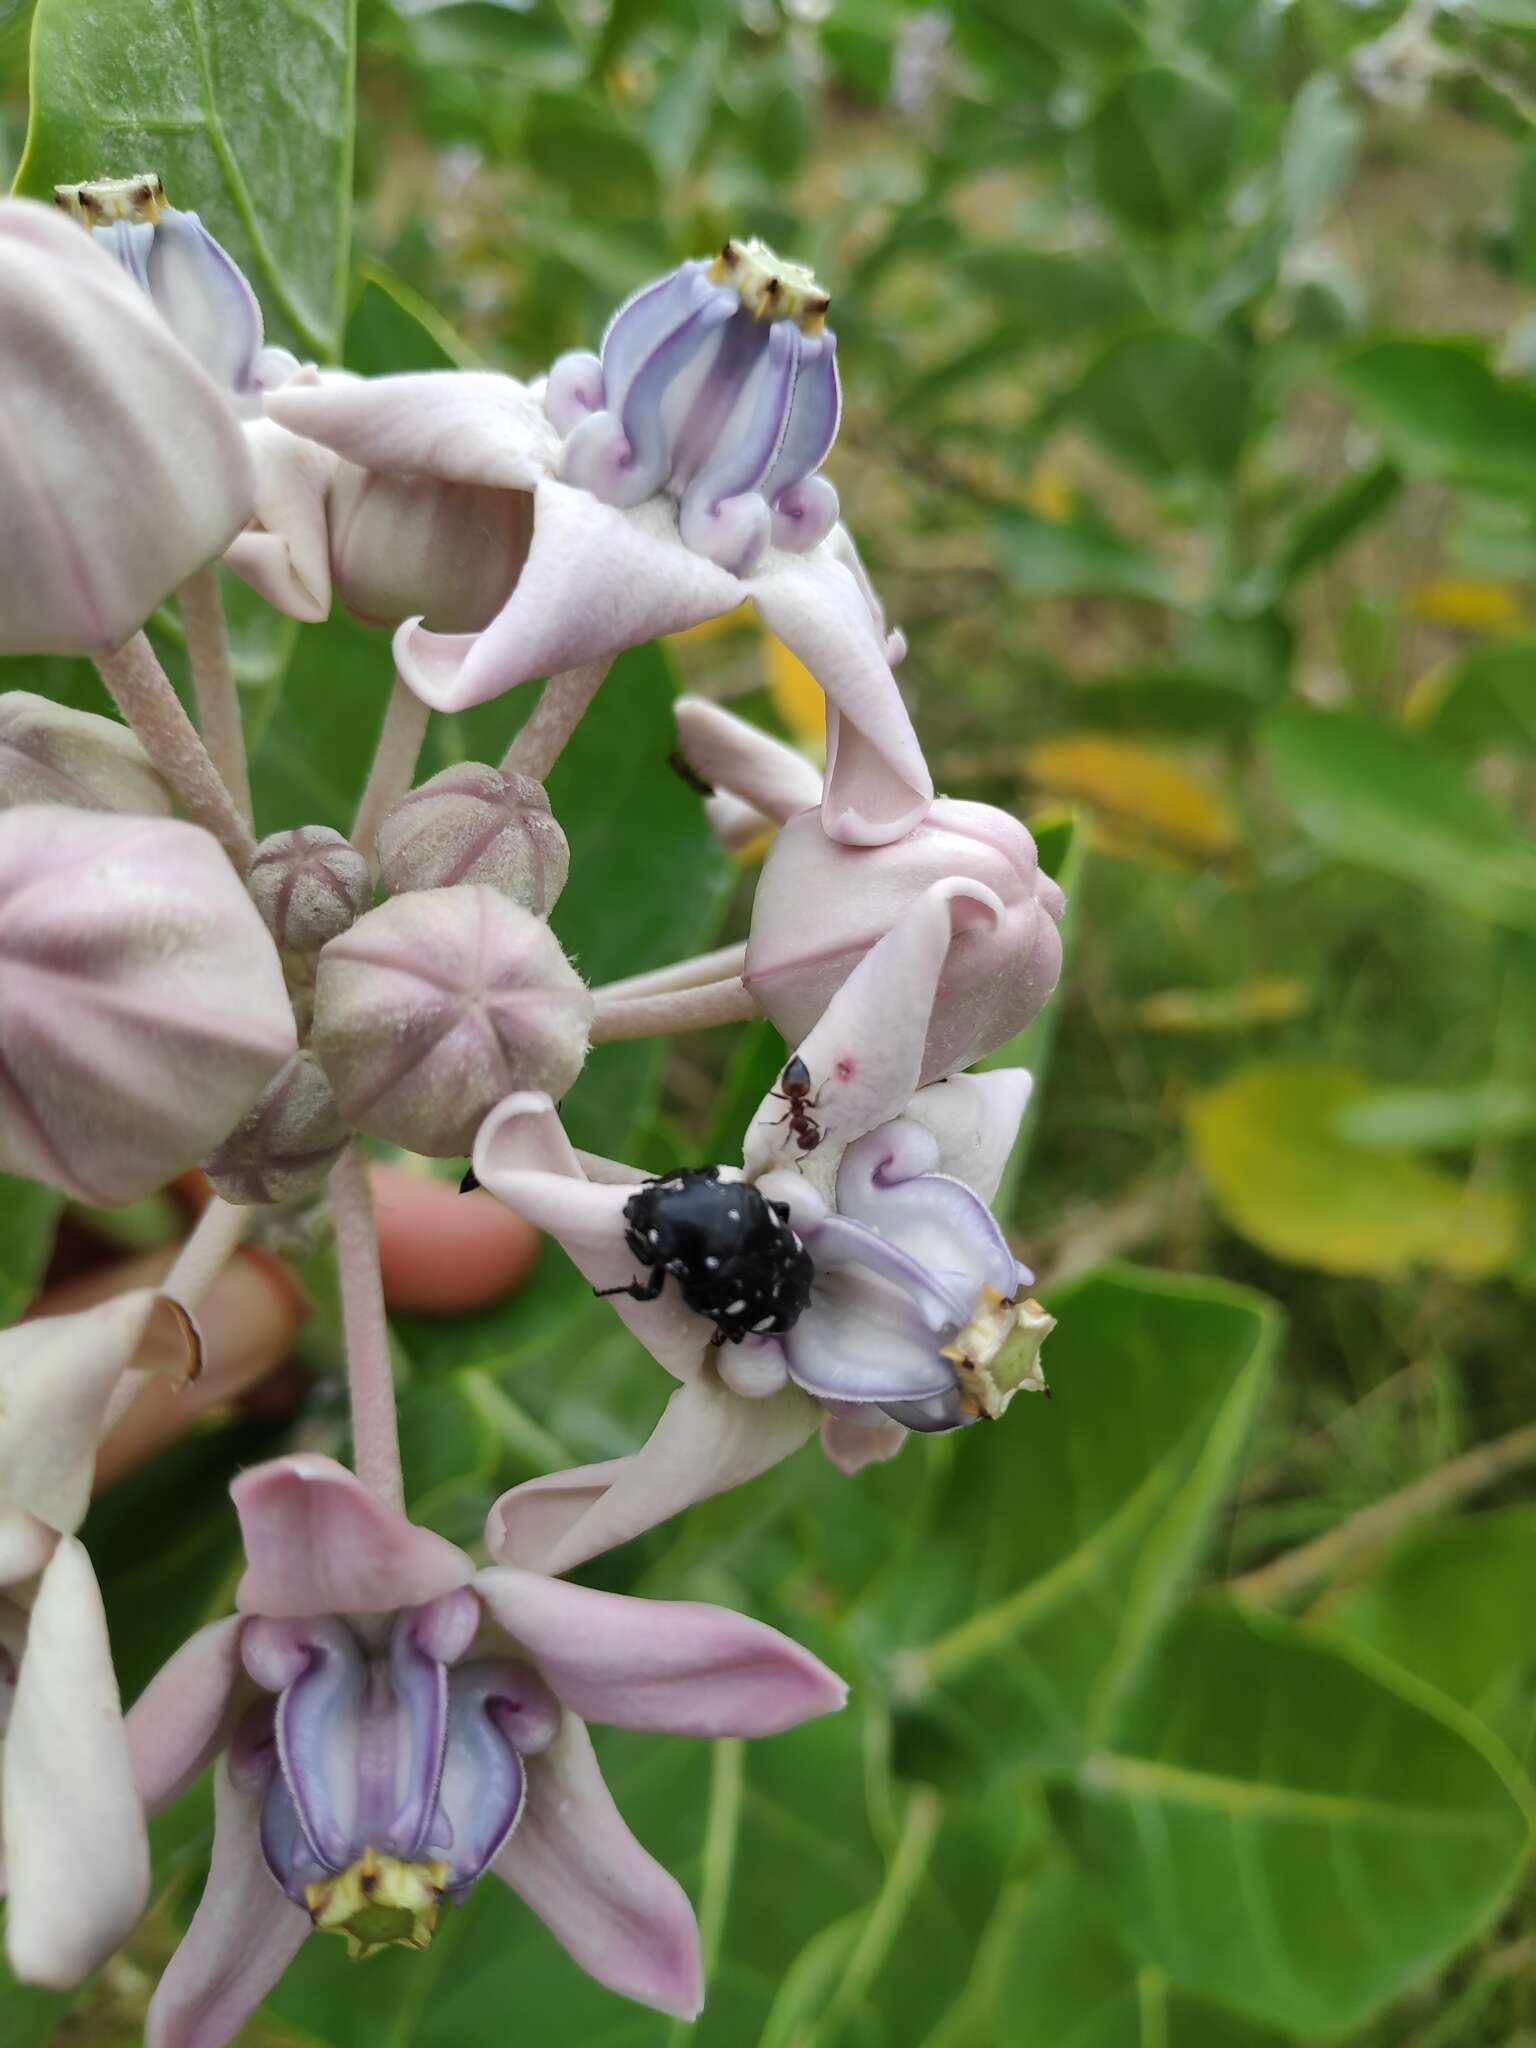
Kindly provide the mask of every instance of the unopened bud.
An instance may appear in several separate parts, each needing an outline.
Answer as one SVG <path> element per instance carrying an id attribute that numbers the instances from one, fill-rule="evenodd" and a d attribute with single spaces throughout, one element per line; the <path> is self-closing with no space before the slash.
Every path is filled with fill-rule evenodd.
<path id="1" fill-rule="evenodd" d="M 432 631 L 478 632 L 494 618 L 508 598 L 526 560 L 532 532 L 532 494 L 417 475 L 380 474 L 344 461 L 336 466 L 329 493 L 329 532 L 334 588 L 346 610 L 365 624 L 392 627 L 419 615 Z"/>
<path id="2" fill-rule="evenodd" d="M 0 813 L 0 1039 L 6 1088 L 0 1096 L 0 1170 L 24 1174 L 98 1205 L 139 1200 L 210 1153 L 295 1049 L 295 1029 L 276 954 L 256 912 L 218 843 L 198 827 L 175 820 L 119 817 L 50 807 L 23 806 Z"/>
<path id="3" fill-rule="evenodd" d="M 756 891 L 743 980 L 763 1010 L 791 1046 L 803 1042 L 835 993 L 865 954 L 931 886 L 957 877 L 982 884 L 1002 902 L 1002 917 L 957 927 L 942 973 L 930 1020 L 922 1071 L 923 1082 L 954 1073 L 1007 1042 L 1035 1016 L 1054 988 L 1060 972 L 1062 892 L 1039 868 L 1035 842 L 1020 821 L 991 805 L 942 799 L 934 803 L 923 822 L 896 842 L 877 846 L 844 846 L 826 836 L 816 810 L 788 820 L 768 851 Z"/>
<path id="4" fill-rule="evenodd" d="M 541 918 L 547 917 L 567 880 L 570 850 L 541 784 L 523 776 L 504 775 L 486 764 L 466 763 L 441 771 L 407 795 L 384 817 L 377 831 L 377 852 L 384 885 L 392 895 L 469 883 L 485 883 Z"/>
<path id="5" fill-rule="evenodd" d="M 0 810 L 23 804 L 65 805 L 78 809 L 163 817 L 172 814 L 171 798 L 131 731 L 113 720 L 67 707 L 24 690 L 0 695 Z"/>
<path id="6" fill-rule="evenodd" d="M 341 1155 L 349 1135 L 330 1084 L 317 1062 L 307 1053 L 297 1053 L 271 1081 L 233 1132 L 204 1162 L 204 1170 L 216 1194 L 232 1204 L 249 1205 L 290 1201 L 319 1187 Z"/>
<path id="7" fill-rule="evenodd" d="M 263 919 L 285 957 L 311 955 L 348 928 L 368 908 L 373 892 L 367 860 L 337 831 L 327 826 L 304 826 L 271 835 L 258 846 L 246 883 Z"/>
<path id="8" fill-rule="evenodd" d="M 355 1128 L 432 1157 L 467 1154 L 483 1116 L 508 1093 L 537 1088 L 558 1099 L 572 1083 L 585 1060 L 593 1005 L 589 992 L 545 924 L 492 888 L 467 885 L 399 895 L 374 910 L 324 949 L 318 964 L 313 1042 L 348 1122 Z"/>

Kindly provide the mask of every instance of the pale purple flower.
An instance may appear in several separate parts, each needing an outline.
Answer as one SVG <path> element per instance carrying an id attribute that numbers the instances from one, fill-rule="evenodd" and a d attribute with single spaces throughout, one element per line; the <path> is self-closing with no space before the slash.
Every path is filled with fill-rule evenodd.
<path id="1" fill-rule="evenodd" d="M 591 994 L 544 922 L 492 887 L 468 883 L 396 896 L 368 913 L 321 951 L 316 977 L 313 1046 L 351 1127 L 435 1157 L 467 1153 L 481 1118 L 507 1091 L 532 1086 L 563 1095 L 585 1062 L 593 1005 Z"/>
<path id="2" fill-rule="evenodd" d="M 113 257 L 147 296 L 173 334 L 244 418 L 260 416 L 264 391 L 285 382 L 300 366 L 289 351 L 264 345 L 262 310 L 244 273 L 193 212 L 170 206 L 158 174 L 147 173 L 124 179 L 97 180 L 54 187 L 55 204 L 89 229 L 96 244 Z"/>
<path id="3" fill-rule="evenodd" d="M 294 1022 L 277 956 L 262 921 L 218 844 L 197 826 L 177 821 L 23 805 L 0 813 L 0 1170 L 25 1174 L 94 1204 L 135 1201 L 198 1161 L 227 1134 L 297 1045 Z"/>
<path id="4" fill-rule="evenodd" d="M 677 501 L 683 543 L 735 575 L 750 574 L 770 544 L 804 553 L 825 539 L 837 520 L 837 493 L 816 472 L 835 440 L 841 408 L 835 336 L 824 328 L 830 301 L 803 267 L 782 262 L 759 241 L 727 242 L 718 257 L 689 261 L 635 294 L 611 319 L 599 357 L 581 351 L 559 358 L 550 371 L 544 406 L 554 426 L 566 436 L 561 475 L 609 503 L 632 508 L 664 491 Z"/>
<path id="5" fill-rule="evenodd" d="M 768 830 L 778 826 L 757 883 L 742 979 L 789 1044 L 804 1038 L 856 963 L 934 887 L 962 879 L 980 886 L 954 908 L 952 934 L 930 1016 L 919 1080 L 927 1081 L 971 1064 L 1010 1040 L 1033 1019 L 1057 985 L 1062 957 L 1058 926 L 1066 901 L 1056 882 L 1039 868 L 1035 841 L 1020 821 L 993 805 L 940 798 L 902 839 L 875 848 L 842 845 L 820 827 L 820 781 L 804 757 L 707 700 L 685 696 L 675 707 L 680 741 L 688 760 L 721 796 L 741 800 Z"/>
<path id="6" fill-rule="evenodd" d="M 32 201 L 0 201 L 0 598 L 0 652 L 107 656 L 125 645 L 163 598 L 224 550 L 252 512 L 255 478 L 232 407 L 116 263 L 61 214 Z"/>
<path id="7" fill-rule="evenodd" d="M 810 1305 L 785 1333 L 717 1347 L 711 1322 L 688 1307 L 673 1280 L 650 1302 L 614 1295 L 612 1305 L 643 1344 L 681 1383 L 647 1445 L 633 1457 L 537 1479 L 503 1497 L 491 1511 L 486 1537 L 494 1556 L 552 1571 L 563 1571 L 708 1495 L 740 1483 L 790 1454 L 824 1421 L 827 1452 L 846 1469 L 899 1447 L 905 1430 L 947 1429 L 1002 1412 L 1013 1390 L 1042 1387 L 1034 1359 L 1050 1321 L 1024 1294 L 1028 1283 L 989 1210 L 1028 1098 L 1028 1073 L 1010 1068 L 918 1086 L 931 1012 L 950 943 L 952 906 L 981 885 L 935 884 L 857 964 L 799 1049 L 819 1143 L 802 1154 L 778 1093 L 766 1097 L 748 1128 L 742 1173 L 767 1199 L 784 1203 L 815 1268 Z M 619 1288 L 637 1276 L 624 1210 L 642 1182 L 634 1168 L 577 1157 L 546 1098 L 522 1094 L 500 1105 L 480 1130 L 472 1162 L 484 1188 L 558 1240 L 595 1289 Z"/>
<path id="8" fill-rule="evenodd" d="M 741 363 L 732 370 L 722 356 L 742 303 L 735 290 L 697 282 L 696 267 L 685 266 L 621 310 L 601 359 L 557 366 L 546 386 L 487 372 L 438 372 L 379 378 L 298 380 L 268 397 L 268 417 L 372 475 L 508 493 L 532 511 L 524 559 L 497 545 L 482 551 L 487 573 L 511 570 L 505 600 L 479 630 L 439 632 L 408 617 L 394 636 L 397 671 L 435 709 L 467 709 L 524 682 L 613 657 L 626 647 L 703 622 L 752 599 L 765 623 L 804 660 L 828 694 L 829 765 L 824 828 L 850 843 L 877 843 L 901 834 L 926 810 L 933 788 L 890 665 L 904 649 L 886 625 L 847 533 L 828 521 L 836 506 L 829 487 L 812 474 L 836 395 L 830 354 L 787 322 L 740 317 Z M 756 401 L 779 406 L 777 451 L 765 471 L 750 453 L 765 446 Z M 674 296 L 704 293 L 700 325 L 678 338 Z M 409 552 L 392 540 L 387 588 L 410 588 Z M 729 567 L 693 544 L 730 534 Z M 652 312 L 668 327 L 640 366 Z M 751 530 L 765 542 L 753 556 L 740 537 Z M 627 465 L 619 444 L 633 437 L 638 459 Z"/>
<path id="9" fill-rule="evenodd" d="M 353 1954 L 387 1942 L 426 1947 L 444 1906 L 457 1903 L 486 1871 L 501 1877 L 543 1919 L 581 1967 L 617 1992 L 688 2018 L 702 2003 L 697 1927 L 685 1893 L 628 1832 L 602 1782 L 583 1720 L 698 1736 L 770 1734 L 842 1705 L 845 1689 L 829 1670 L 774 1630 L 714 1606 L 630 1600 L 503 1567 L 477 1572 L 463 1552 L 384 1507 L 345 1469 L 325 1458 L 294 1455 L 244 1473 L 232 1489 L 249 1560 L 233 1616 L 196 1635 L 151 1685 L 128 1719 L 139 1786 L 153 1812 L 218 1755 L 211 1877 L 196 1915 L 149 2008 L 146 2048 L 220 2048 L 272 1986 L 313 1925 L 345 1934 Z"/>

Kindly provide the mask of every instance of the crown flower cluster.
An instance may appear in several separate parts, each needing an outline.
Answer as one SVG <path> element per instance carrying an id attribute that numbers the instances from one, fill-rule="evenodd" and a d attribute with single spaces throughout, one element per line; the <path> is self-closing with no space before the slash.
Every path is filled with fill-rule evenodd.
<path id="1" fill-rule="evenodd" d="M 1047 1392 L 1040 1352 L 1052 1324 L 993 1207 L 1031 1092 L 1027 1071 L 985 1064 L 1040 1012 L 1060 976 L 1063 899 L 1023 824 L 995 807 L 937 796 L 895 672 L 904 655 L 824 477 L 842 406 L 830 297 L 808 270 L 749 238 L 682 262 L 617 308 L 595 352 L 567 353 L 527 381 L 489 370 L 359 377 L 268 345 L 256 293 L 212 231 L 146 171 L 59 186 L 56 207 L 0 200 L 0 653 L 89 656 L 117 715 L 0 694 L 0 1166 L 93 1205 L 133 1202 L 200 1167 L 213 1197 L 160 1287 L 0 1331 L 0 1828 L 9 1964 L 24 1982 L 74 1985 L 130 1937 L 150 1894 L 146 1817 L 211 1770 L 216 1828 L 204 1897 L 146 2010 L 148 2048 L 221 2048 L 313 1932 L 340 1935 L 350 1956 L 425 1946 L 478 1883 L 498 1878 L 593 1978 L 683 2019 L 704 1997 L 694 1908 L 620 1817 L 596 1764 L 587 1721 L 681 1737 L 768 1737 L 843 1704 L 843 1681 L 775 1629 L 717 1606 L 599 1593 L 561 1575 L 798 1451 L 814 1434 L 842 1473 L 893 1457 L 911 1437 L 995 1426 L 1020 1392 Z M 612 1462 L 544 1475 L 487 1504 L 484 1563 L 408 1517 L 364 1139 L 445 1160 L 554 1240 L 676 1386 L 650 1438 Z M 263 1214 L 332 1224 L 343 1314 L 353 1469 L 306 1449 L 244 1471 L 230 1488 L 246 1556 L 232 1611 L 189 1640 L 124 1715 L 82 1527 L 99 1444 L 152 1371 L 194 1377 L 205 1357 L 198 1305 Z M 702 696 L 677 700 L 677 744 L 724 844 L 768 837 L 744 942 L 592 988 L 548 921 L 579 862 L 549 802 L 548 776 L 620 652 L 750 603 L 826 694 L 826 770 Z M 224 570 L 301 624 L 342 609 L 379 633 L 378 749 L 354 818 L 260 827 L 220 595 Z M 784 1056 L 734 1155 L 653 1174 L 573 1147 L 559 1109 L 594 1045 L 753 1019 L 781 1034 Z M 418 771 L 431 719 L 534 685 L 539 695 L 502 757 Z M 163 604 L 179 611 L 191 683 L 184 704 L 144 628 Z"/>

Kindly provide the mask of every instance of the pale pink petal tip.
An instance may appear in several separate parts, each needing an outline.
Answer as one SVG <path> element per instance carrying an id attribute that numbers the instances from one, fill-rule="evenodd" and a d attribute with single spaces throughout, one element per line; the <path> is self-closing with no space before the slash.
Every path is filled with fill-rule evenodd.
<path id="1" fill-rule="evenodd" d="M 697 1923 L 690 1902 L 674 1878 L 640 1846 L 616 1808 L 599 1771 L 585 1726 L 569 1713 L 552 1748 L 529 1762 L 528 1798 L 518 1828 L 492 1867 L 542 1920 L 583 1970 L 619 1994 L 684 2020 L 695 2018 L 703 2004 L 702 1963 Z"/>
<path id="2" fill-rule="evenodd" d="M 352 1472 L 328 1457 L 300 1454 L 272 1461 L 242 1474 L 230 1487 L 245 1542 L 247 1568 L 235 1595 L 239 1611 L 279 1619 L 354 1612 L 383 1612 L 423 1604 L 469 1582 L 474 1568 L 465 1553 L 432 1532 L 417 1527 L 377 1499 Z"/>
<path id="3" fill-rule="evenodd" d="M 494 1620 L 529 1653 L 564 1705 L 584 1718 L 619 1726 L 709 1737 L 768 1735 L 843 1706 L 848 1688 L 827 1666 L 778 1631 L 733 1611 L 704 1603 L 636 1600 L 505 1566 L 482 1572 L 476 1587 Z"/>

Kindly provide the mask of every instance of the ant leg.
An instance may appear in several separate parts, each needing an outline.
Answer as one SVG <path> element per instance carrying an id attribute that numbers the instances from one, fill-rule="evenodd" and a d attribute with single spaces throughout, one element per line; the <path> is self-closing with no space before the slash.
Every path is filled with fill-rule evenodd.
<path id="1" fill-rule="evenodd" d="M 618 1295 L 625 1295 L 638 1302 L 654 1301 L 660 1294 L 667 1278 L 665 1267 L 652 1268 L 651 1277 L 644 1283 L 634 1279 L 629 1283 L 606 1289 L 593 1289 L 594 1297 L 603 1298 Z"/>

